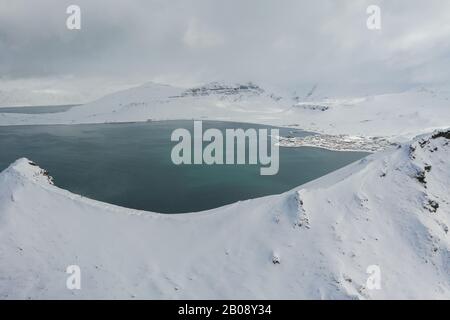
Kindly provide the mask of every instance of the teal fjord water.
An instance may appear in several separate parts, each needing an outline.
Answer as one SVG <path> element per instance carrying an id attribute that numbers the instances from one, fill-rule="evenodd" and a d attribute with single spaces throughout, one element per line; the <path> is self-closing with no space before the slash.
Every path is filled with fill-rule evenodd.
<path id="1" fill-rule="evenodd" d="M 280 169 L 276 176 L 260 176 L 260 165 L 174 165 L 171 160 L 171 149 L 177 143 L 170 140 L 172 131 L 178 128 L 186 128 L 192 132 L 194 121 L 162 121 L 161 122 L 81 125 L 25 126 L 14 126 L 0 127 L 0 170 L 4 169 L 11 163 L 21 157 L 27 157 L 49 171 L 54 178 L 57 186 L 90 198 L 126 207 L 164 213 L 176 213 L 198 211 L 212 208 L 242 200 L 283 192 L 324 175 L 361 158 L 368 154 L 360 152 L 337 152 L 308 147 L 294 148 L 280 148 Z M 268 128 L 260 125 L 208 121 L 203 123 L 204 129 L 215 128 L 222 130 L 236 128 Z M 279 129 L 282 135 L 292 134 L 300 136 L 309 134 L 301 131 L 292 132 L 288 129 Z"/>

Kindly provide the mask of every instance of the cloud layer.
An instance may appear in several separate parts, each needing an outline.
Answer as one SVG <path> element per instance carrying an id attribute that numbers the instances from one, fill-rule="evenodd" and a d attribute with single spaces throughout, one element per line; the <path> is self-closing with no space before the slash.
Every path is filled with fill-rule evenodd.
<path id="1" fill-rule="evenodd" d="M 314 1 L 286 0 L 282 1 L 248 0 L 217 1 L 213 0 L 131 0 L 127 1 L 89 0 L 18 0 L 12 1 L 0 0 L 0 74 L 3 79 L 34 79 L 44 77 L 74 77 L 81 80 L 93 77 L 129 81 L 140 79 L 168 82 L 187 85 L 217 80 L 232 81 L 252 81 L 292 88 L 320 84 L 340 90 L 392 90 L 419 85 L 440 85 L 449 83 L 450 51 L 450 2 L 446 0 L 423 1 L 419 0 L 379 1 L 322 0 Z M 81 7 L 82 30 L 72 32 L 66 28 L 66 8 L 73 3 Z M 382 28 L 378 31 L 368 30 L 366 26 L 367 15 L 366 8 L 372 4 L 380 5 Z"/>

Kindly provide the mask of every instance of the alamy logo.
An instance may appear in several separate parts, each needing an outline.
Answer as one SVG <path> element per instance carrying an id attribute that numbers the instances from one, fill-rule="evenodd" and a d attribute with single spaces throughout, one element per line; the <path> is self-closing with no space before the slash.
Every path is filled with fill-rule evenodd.
<path id="1" fill-rule="evenodd" d="M 279 147 L 278 145 L 279 129 L 270 129 L 270 137 L 268 134 L 268 129 L 248 129 L 244 131 L 243 129 L 225 129 L 225 146 L 222 130 L 211 128 L 203 132 L 203 128 L 202 121 L 194 121 L 194 132 L 193 141 L 191 134 L 187 129 L 181 128 L 174 130 L 171 136 L 171 140 L 180 142 L 174 146 L 171 153 L 172 162 L 177 165 L 186 164 L 229 165 L 236 164 L 241 165 L 245 164 L 248 157 L 248 164 L 254 165 L 258 164 L 265 166 L 260 168 L 260 175 L 274 175 L 278 173 L 279 167 Z M 208 142 L 208 143 L 203 150 L 203 142 Z M 192 143 L 193 145 L 193 158 L 192 155 Z"/>
<path id="2" fill-rule="evenodd" d="M 377 265 L 371 265 L 367 267 L 366 272 L 369 276 L 367 279 L 366 283 L 366 287 L 370 290 L 380 290 L 381 288 L 381 270 L 379 266 Z"/>
<path id="3" fill-rule="evenodd" d="M 379 6 L 375 5 L 370 5 L 369 7 L 368 5 L 366 12 L 369 16 L 367 19 L 366 24 L 368 29 L 371 30 L 380 30 L 381 28 L 381 10 Z"/>
<path id="4" fill-rule="evenodd" d="M 67 267 L 66 272 L 66 273 L 71 275 L 66 279 L 66 285 L 67 289 L 72 290 L 80 290 L 81 288 L 81 270 L 79 266 L 77 265 L 71 265 Z"/>
<path id="5" fill-rule="evenodd" d="M 67 7 L 66 12 L 69 16 L 66 21 L 66 25 L 69 30 L 80 30 L 81 28 L 81 10 L 79 6 L 77 5 L 69 5 L 71 6 Z"/>

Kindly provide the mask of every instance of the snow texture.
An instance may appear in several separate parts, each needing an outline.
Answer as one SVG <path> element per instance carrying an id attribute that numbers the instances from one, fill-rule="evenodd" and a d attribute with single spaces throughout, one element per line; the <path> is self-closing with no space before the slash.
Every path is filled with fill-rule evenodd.
<path id="1" fill-rule="evenodd" d="M 19 159 L 0 174 L 0 299 L 52 298 L 197 299 L 232 298 L 345 299 L 450 298 L 450 242 L 448 233 L 450 222 L 450 131 L 439 131 L 372 155 L 326 176 L 282 194 L 240 202 L 204 212 L 186 214 L 168 215 L 127 209 L 88 199 L 61 189 L 52 184 L 48 173 L 26 159 Z M 68 265 L 79 265 L 81 269 L 81 290 L 67 290 L 66 285 Z M 367 268 L 373 265 L 380 266 L 381 290 L 371 289 L 367 287 Z M 100 107 L 104 106 L 103 118 L 110 117 L 108 103 L 99 101 L 97 111 L 100 118 Z M 122 93 L 110 98 L 125 107 Z M 172 89 L 160 87 L 163 101 Z"/>

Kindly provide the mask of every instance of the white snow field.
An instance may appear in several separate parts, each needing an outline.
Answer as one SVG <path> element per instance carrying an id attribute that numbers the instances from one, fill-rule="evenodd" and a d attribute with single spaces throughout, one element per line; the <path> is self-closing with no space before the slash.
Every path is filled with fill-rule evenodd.
<path id="1" fill-rule="evenodd" d="M 406 141 L 421 133 L 427 133 L 433 130 L 447 127 L 450 122 L 450 91 L 439 89 L 432 90 L 423 88 L 399 93 L 359 97 L 333 99 L 321 98 L 316 101 L 314 95 L 303 98 L 274 93 L 254 84 L 231 84 L 211 83 L 202 87 L 187 89 L 152 83 L 108 95 L 96 101 L 72 109 L 64 113 L 35 115 L 0 114 L 0 125 L 47 124 L 99 123 L 112 122 L 137 122 L 153 120 L 182 120 L 197 119 L 245 122 L 291 127 L 332 135 L 375 137 L 383 137 L 393 141 Z"/>
<path id="2" fill-rule="evenodd" d="M 219 298 L 358 299 L 405 298 L 450 299 L 450 241 L 448 232 L 450 221 L 450 131 L 443 132 L 415 138 L 413 142 L 375 154 L 319 179 L 283 194 L 245 201 L 201 213 L 170 215 L 131 210 L 91 200 L 58 188 L 51 183 L 46 172 L 26 159 L 20 159 L 0 174 L 0 298 L 126 298 L 210 299 Z M 91 118 L 78 110 L 81 120 L 115 120 L 115 114 L 134 109 L 129 105 L 120 107 L 122 93 L 96 102 L 96 115 Z M 79 265 L 81 269 L 81 290 L 67 290 L 65 268 L 70 265 Z M 400 122 L 389 133 L 408 132 L 419 125 L 422 114 L 414 112 L 408 121 Z M 381 289 L 369 289 L 367 268 L 374 265 L 380 268 Z M 137 107 L 128 120 L 152 113 L 153 107 Z M 117 112 L 112 114 L 106 101 L 116 101 Z M 437 118 L 425 124 L 432 127 L 439 124 Z M 268 115 L 277 108 L 267 106 Z"/>

